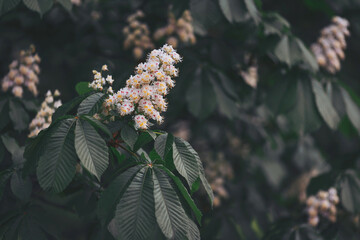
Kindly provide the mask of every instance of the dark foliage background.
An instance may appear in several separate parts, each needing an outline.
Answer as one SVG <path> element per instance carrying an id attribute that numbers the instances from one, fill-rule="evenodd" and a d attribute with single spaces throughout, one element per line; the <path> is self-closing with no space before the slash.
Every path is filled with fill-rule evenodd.
<path id="1" fill-rule="evenodd" d="M 131 50 L 124 50 L 122 29 L 126 24 L 126 17 L 140 8 L 145 14 L 144 20 L 152 32 L 167 24 L 167 12 L 171 6 L 176 16 L 180 16 L 184 9 L 191 9 L 197 40 L 195 45 L 180 45 L 178 51 L 184 58 L 180 66 L 180 76 L 175 87 L 169 96 L 169 108 L 165 116 L 165 123 L 157 127 L 180 135 L 184 134 L 199 153 L 206 167 L 215 165 L 214 169 L 230 168 L 230 173 L 221 174 L 228 197 L 219 197 L 221 203 L 210 210 L 203 192 L 196 193 L 197 202 L 205 216 L 201 228 L 202 239 L 359 239 L 360 169 L 359 125 L 360 117 L 354 120 L 349 117 L 349 111 L 357 114 L 356 109 L 347 110 L 341 96 L 333 97 L 332 102 L 341 118 L 339 125 L 334 129 L 329 128 L 321 115 L 312 90 L 310 79 L 320 80 L 324 89 L 330 81 L 333 87 L 341 86 L 348 91 L 353 102 L 360 107 L 360 67 L 360 1 L 354 0 L 296 0 L 292 1 L 254 0 L 174 0 L 170 1 L 152 0 L 119 0 L 88 1 L 69 10 L 57 3 L 41 17 L 39 13 L 30 10 L 22 3 L 0 17 L 0 76 L 6 76 L 9 65 L 19 51 L 34 43 L 41 58 L 40 92 L 39 99 L 50 89 L 59 89 L 62 94 L 61 98 L 64 103 L 77 96 L 75 85 L 79 82 L 92 80 L 92 69 L 100 69 L 103 64 L 107 64 L 118 88 L 124 84 L 138 62 L 133 58 Z M 100 239 L 96 227 L 98 223 L 95 212 L 97 197 L 91 190 L 84 188 L 75 194 L 69 192 L 44 199 L 41 195 L 39 186 L 34 185 L 35 193 L 40 196 L 39 202 L 45 209 L 43 219 L 50 219 L 48 229 L 56 228 L 63 239 Z M 333 76 L 319 69 L 312 60 L 293 48 L 275 50 L 283 36 L 300 39 L 307 48 L 317 39 L 322 28 L 328 25 L 335 14 L 349 20 L 351 36 L 347 40 L 346 58 L 341 63 L 341 71 Z M 351 189 L 351 196 L 341 196 L 337 223 L 332 224 L 326 221 L 316 228 L 307 225 L 304 200 L 305 193 L 314 194 L 319 190 L 326 190 L 331 186 L 336 186 L 340 192 Z M 238 73 L 239 63 L 244 70 L 248 66 L 243 57 L 250 54 L 257 61 L 259 76 L 258 88 L 254 89 L 247 85 Z M 1 199 L 0 212 L 5 215 L 9 208 L 26 207 L 26 203 L 13 201 L 17 197 L 12 196 Z M 239 3 L 232 11 L 233 21 L 229 20 L 220 6 L 220 2 Z M 25 139 L 19 133 L 8 129 L 1 129 L 1 134 L 8 133 L 17 136 L 21 145 L 25 145 Z M 289 26 L 270 13 L 277 13 L 289 22 Z M 291 62 L 284 60 L 289 53 L 295 60 Z M 274 32 L 269 33 L 270 26 L 276 26 Z M 164 42 L 158 41 L 155 46 L 160 47 Z M 5 159 L 10 155 L 4 149 Z M 2 167 L 6 166 L 6 160 L 0 163 Z M 354 203 L 342 205 L 344 201 Z M 255 7 L 252 13 L 249 6 Z M 4 191 L 10 191 L 7 185 Z"/>

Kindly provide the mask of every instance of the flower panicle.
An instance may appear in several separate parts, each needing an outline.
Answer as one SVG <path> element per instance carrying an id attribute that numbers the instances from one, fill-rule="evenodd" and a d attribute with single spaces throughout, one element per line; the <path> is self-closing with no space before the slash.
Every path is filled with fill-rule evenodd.
<path id="1" fill-rule="evenodd" d="M 135 75 L 131 75 L 126 82 L 126 86 L 114 92 L 111 86 L 114 81 L 110 75 L 103 77 L 101 72 L 94 70 L 94 81 L 89 84 L 92 89 L 106 92 L 108 96 L 105 100 L 101 115 L 110 115 L 115 112 L 117 116 L 122 117 L 132 115 L 136 129 L 147 129 L 152 125 L 151 120 L 160 124 L 164 121 L 161 113 L 167 111 L 167 102 L 165 97 L 175 85 L 173 78 L 178 76 L 179 70 L 173 65 L 182 61 L 181 57 L 172 46 L 165 44 L 162 48 L 153 50 L 147 57 L 146 62 L 138 64 L 135 70 Z"/>

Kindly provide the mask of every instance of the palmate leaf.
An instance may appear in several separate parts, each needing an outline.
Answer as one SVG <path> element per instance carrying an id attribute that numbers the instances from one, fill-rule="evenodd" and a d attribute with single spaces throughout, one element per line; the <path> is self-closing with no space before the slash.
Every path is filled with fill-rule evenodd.
<path id="1" fill-rule="evenodd" d="M 153 168 L 154 197 L 155 201 L 155 213 L 157 222 L 160 228 L 164 234 L 168 239 L 185 239 L 189 229 L 187 216 L 174 189 L 173 189 L 165 172 L 164 173 L 161 169 Z"/>
<path id="2" fill-rule="evenodd" d="M 82 164 L 88 171 L 94 175 L 100 180 L 101 176 L 106 169 L 109 163 L 109 155 L 108 148 L 105 141 L 104 141 L 91 124 L 78 118 L 76 122 L 75 133 L 75 146 L 76 152 Z"/>
<path id="3" fill-rule="evenodd" d="M 99 109 L 100 108 L 105 95 L 102 93 L 94 93 L 83 100 L 80 104 L 78 110 L 78 115 L 85 114 L 92 115 L 96 113 Z"/>
<path id="4" fill-rule="evenodd" d="M 103 124 L 103 123 L 91 116 L 86 115 L 82 115 L 81 118 L 88 122 L 94 127 L 101 130 L 104 133 L 111 138 L 112 136 L 111 132 L 110 131 L 107 126 Z"/>
<path id="5" fill-rule="evenodd" d="M 59 127 L 52 134 L 49 138 L 45 149 L 40 157 L 37 169 L 37 176 L 41 187 L 45 190 L 53 192 L 62 192 L 74 177 L 76 169 L 77 157 L 74 146 L 74 127 L 75 119 L 65 119 L 59 123 Z"/>
<path id="6" fill-rule="evenodd" d="M 153 197 L 154 186 L 152 178 L 153 172 L 151 168 L 146 166 L 139 171 L 134 178 L 125 192 L 116 208 L 115 218 L 115 222 L 119 235 L 118 239 L 130 239 L 134 240 L 141 239 L 146 239 L 150 235 L 156 225 L 154 206 L 154 195 Z"/>
<path id="7" fill-rule="evenodd" d="M 29 199 L 32 191 L 32 183 L 29 177 L 26 177 L 24 180 L 20 172 L 14 172 L 11 178 L 10 183 L 11 189 L 14 195 L 20 199 L 26 201 Z"/>
<path id="8" fill-rule="evenodd" d="M 97 213 L 103 225 L 109 221 L 110 221 L 114 214 L 115 210 L 120 198 L 124 192 L 127 186 L 133 178 L 138 171 L 140 170 L 141 166 L 137 165 L 127 170 L 122 174 L 115 178 L 102 194 L 98 203 Z"/>
<path id="9" fill-rule="evenodd" d="M 4 99 L 0 101 L 0 117 L 1 115 L 0 122 L 0 130 L 1 130 L 8 124 L 10 120 L 8 112 L 9 112 L 9 103 L 7 99 Z"/>
<path id="10" fill-rule="evenodd" d="M 250 18 L 249 17 L 245 3 L 243 0 L 219 0 L 219 4 L 222 11 L 226 18 L 229 22 L 234 23 L 243 22 Z"/>
<path id="11" fill-rule="evenodd" d="M 199 210 L 188 192 L 179 178 L 174 175 L 171 171 L 166 168 L 160 168 L 162 169 L 167 173 L 174 182 L 178 188 L 180 192 L 190 207 L 193 211 L 199 224 L 201 225 L 201 221 L 202 215 L 201 211 Z"/>
<path id="12" fill-rule="evenodd" d="M 351 122 L 357 130 L 360 135 L 360 109 L 352 99 L 348 92 L 343 88 L 340 88 L 341 94 L 342 94 L 345 105 L 346 112 Z"/>
<path id="13" fill-rule="evenodd" d="M 177 170 L 186 180 L 189 185 L 190 189 L 199 176 L 199 168 L 195 155 L 188 149 L 187 142 L 179 138 L 174 137 L 173 148 L 173 158 L 174 164 Z"/>
<path id="14" fill-rule="evenodd" d="M 52 117 L 53 122 L 54 121 L 66 114 L 67 114 L 83 101 L 83 100 L 91 94 L 91 92 L 84 94 L 77 97 L 66 103 L 62 105 L 57 109 L 56 110 Z"/>

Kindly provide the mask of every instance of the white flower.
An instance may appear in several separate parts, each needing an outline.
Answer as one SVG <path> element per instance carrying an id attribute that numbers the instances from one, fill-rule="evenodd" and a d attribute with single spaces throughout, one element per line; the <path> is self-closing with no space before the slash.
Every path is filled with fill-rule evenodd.
<path id="1" fill-rule="evenodd" d="M 62 104 L 61 100 L 58 100 L 54 102 L 54 107 L 55 109 L 59 108 Z"/>
<path id="2" fill-rule="evenodd" d="M 16 86 L 12 89 L 12 93 L 13 93 L 15 97 L 22 98 L 23 92 L 23 88 L 20 86 Z"/>
<path id="3" fill-rule="evenodd" d="M 107 81 L 111 86 L 114 81 L 111 75 L 108 75 L 106 79 L 106 83 Z"/>
<path id="4" fill-rule="evenodd" d="M 102 71 L 108 71 L 108 69 L 107 65 L 103 65 L 102 67 Z"/>
<path id="5" fill-rule="evenodd" d="M 142 115 L 136 115 L 134 118 L 135 124 L 135 128 L 138 129 L 147 129 L 148 127 L 148 120 Z"/>
<path id="6" fill-rule="evenodd" d="M 59 97 L 61 95 L 59 90 L 57 88 L 54 93 L 54 97 Z"/>

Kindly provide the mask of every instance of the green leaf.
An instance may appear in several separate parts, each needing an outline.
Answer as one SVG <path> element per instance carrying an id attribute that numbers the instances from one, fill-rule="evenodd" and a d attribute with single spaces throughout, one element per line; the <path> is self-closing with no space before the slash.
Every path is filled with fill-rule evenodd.
<path id="1" fill-rule="evenodd" d="M 7 12 L 16 7 L 21 1 L 22 0 L 0 0 L 0 15 L 2 15 Z"/>
<path id="2" fill-rule="evenodd" d="M 295 40 L 299 47 L 301 51 L 302 55 L 302 59 L 309 67 L 313 72 L 317 72 L 319 68 L 317 61 L 315 57 L 303 43 L 300 39 L 296 38 L 295 39 Z"/>
<path id="3" fill-rule="evenodd" d="M 13 138 L 12 138 L 6 134 L 5 134 L 1 136 L 1 139 L 5 147 L 10 154 L 11 152 L 11 155 L 14 155 L 19 148 L 20 148 L 15 139 Z"/>
<path id="4" fill-rule="evenodd" d="M 100 182 L 101 175 L 102 175 L 106 169 L 109 163 L 108 161 L 109 157 L 108 147 L 107 147 L 106 143 L 96 131 L 89 123 L 79 119 L 76 121 L 75 136 L 75 146 L 76 152 L 83 166 L 91 173 L 97 177 Z"/>
<path id="5" fill-rule="evenodd" d="M 174 175 L 171 171 L 165 168 L 160 168 L 162 169 L 170 176 L 177 186 L 180 192 L 190 207 L 194 213 L 199 224 L 201 225 L 201 221 L 202 215 L 201 211 L 198 209 L 195 203 L 188 192 L 183 184 L 179 178 Z"/>
<path id="6" fill-rule="evenodd" d="M 209 198 L 212 207 L 213 203 L 214 197 L 212 189 L 205 176 L 205 171 L 203 167 L 202 162 L 198 154 L 192 147 L 188 142 L 184 141 L 185 142 L 188 149 L 195 157 L 198 165 L 199 172 L 199 176 L 201 183 L 202 183 Z M 193 187 L 192 185 L 191 188 Z M 196 182 L 195 183 L 196 185 Z"/>
<path id="7" fill-rule="evenodd" d="M 280 36 L 281 35 L 282 35 L 283 30 L 287 28 L 290 28 L 290 25 L 287 20 L 277 13 L 266 13 L 268 14 L 264 14 L 263 21 L 264 27 L 264 31 L 265 35 L 276 34 Z"/>
<path id="8" fill-rule="evenodd" d="M 78 115 L 86 114 L 89 115 L 93 115 L 98 112 L 98 111 L 101 106 L 105 95 L 103 93 L 99 93 L 99 92 L 91 95 L 84 99 L 80 104 L 78 110 Z"/>
<path id="9" fill-rule="evenodd" d="M 46 147 L 40 157 L 37 169 L 37 175 L 40 185 L 44 190 L 57 193 L 63 191 L 72 180 L 76 171 L 77 157 L 74 146 L 74 127 L 75 119 L 67 119 L 60 122 L 59 127 L 51 135 L 48 139 Z"/>
<path id="10" fill-rule="evenodd" d="M 134 146 L 138 138 L 138 135 L 136 131 L 131 127 L 127 125 L 123 125 L 125 126 L 121 129 L 121 137 L 128 146 L 132 149 L 134 149 Z"/>
<path id="11" fill-rule="evenodd" d="M 63 116 L 72 110 L 75 106 L 79 105 L 82 101 L 90 95 L 90 93 L 86 93 L 86 94 L 79 96 L 64 104 L 58 108 L 55 112 L 52 117 L 53 122 L 59 118 Z"/>
<path id="12" fill-rule="evenodd" d="M 172 134 L 170 134 L 166 133 L 166 134 L 159 135 L 156 139 L 154 145 L 154 147 L 156 151 L 163 160 L 164 160 L 166 155 L 171 151 L 173 144 L 174 138 Z"/>
<path id="13" fill-rule="evenodd" d="M 309 80 L 305 78 L 298 80 L 297 85 L 296 96 L 297 100 L 295 105 L 291 111 L 287 115 L 290 122 L 294 130 L 300 133 L 310 132 L 318 128 L 321 124 L 321 120 L 319 115 L 316 109 L 316 105 L 313 93 L 312 92 Z"/>
<path id="14" fill-rule="evenodd" d="M 29 116 L 25 110 L 20 102 L 16 99 L 11 99 L 9 102 L 9 108 L 10 110 L 9 115 L 14 125 L 14 129 L 18 131 L 20 131 L 24 130 L 28 128 L 29 120 Z"/>
<path id="15" fill-rule="evenodd" d="M 161 169 L 153 168 L 154 197 L 155 201 L 155 214 L 157 222 L 160 228 L 164 234 L 168 239 L 185 239 L 188 231 L 188 223 L 186 214 L 175 191 L 172 186 L 168 179 L 167 175 Z"/>
<path id="16" fill-rule="evenodd" d="M 120 235 L 118 239 L 130 239 L 134 240 L 141 239 L 146 239 L 152 232 L 155 226 L 154 201 L 153 191 L 154 185 L 152 177 L 153 173 L 149 167 L 144 167 L 138 172 L 121 198 L 119 203 L 117 206 L 115 216 L 115 222 Z"/>
<path id="17" fill-rule="evenodd" d="M 275 48 L 274 53 L 277 58 L 281 61 L 286 63 L 289 66 L 291 66 L 291 55 L 290 50 L 289 39 L 287 35 L 284 35 L 279 42 Z"/>
<path id="18" fill-rule="evenodd" d="M 283 239 L 286 240 L 322 240 L 323 238 L 319 234 L 315 228 L 307 224 L 302 224 L 302 225 L 291 228 L 289 232 Z"/>
<path id="19" fill-rule="evenodd" d="M 93 89 L 89 87 L 89 82 L 80 82 L 76 84 L 75 89 L 78 94 L 81 95 L 91 92 Z M 69 1 L 71 3 L 69 0 L 61 0 L 64 1 Z"/>
<path id="20" fill-rule="evenodd" d="M 186 95 L 186 99 L 188 104 L 189 110 L 194 116 L 201 119 L 205 119 L 207 117 L 215 110 L 216 106 L 216 98 L 214 90 L 212 85 L 207 79 L 206 75 L 201 68 L 198 68 L 195 74 L 195 78 L 192 84 L 189 88 Z"/>
<path id="21" fill-rule="evenodd" d="M 86 115 L 82 115 L 81 118 L 82 119 L 86 120 L 88 122 L 94 127 L 99 129 L 106 134 L 111 138 L 112 138 L 112 134 L 111 133 L 107 126 L 103 124 L 103 123 L 91 116 Z"/>
<path id="22" fill-rule="evenodd" d="M 7 99 L 3 99 L 5 100 L 0 101 L 0 117 L 1 115 L 0 122 L 0 130 L 7 126 L 10 120 L 9 115 L 9 104 Z"/>
<path id="23" fill-rule="evenodd" d="M 220 113 L 226 116 L 227 118 L 232 119 L 237 115 L 237 106 L 236 106 L 234 101 L 229 98 L 223 91 L 219 85 L 216 81 L 213 74 L 209 73 L 208 76 L 211 82 L 214 87 L 217 101 L 218 101 L 218 105 Z"/>
<path id="24" fill-rule="evenodd" d="M 318 109 L 322 117 L 327 124 L 331 129 L 336 129 L 340 121 L 340 118 L 332 104 L 330 99 L 325 92 L 325 91 L 321 85 L 317 80 L 313 79 L 311 81 L 312 85 L 312 89 L 315 96 L 315 101 Z"/>
<path id="25" fill-rule="evenodd" d="M 142 166 L 138 165 L 127 170 L 112 181 L 102 194 L 99 200 L 97 208 L 97 214 L 101 221 L 102 225 L 104 225 L 110 221 L 114 215 L 115 210 L 118 203 L 120 199 L 127 187 L 134 177 L 139 171 Z"/>
<path id="26" fill-rule="evenodd" d="M 221 13 L 217 3 L 215 0 L 190 0 L 190 8 L 191 14 L 193 18 L 193 23 L 194 29 L 196 33 L 201 35 L 205 35 L 208 29 L 217 24 L 221 19 Z"/>
<path id="27" fill-rule="evenodd" d="M 0 201 L 3 195 L 5 190 L 6 184 L 9 178 L 13 175 L 13 171 L 10 169 L 6 169 L 0 172 Z"/>
<path id="28" fill-rule="evenodd" d="M 72 8 L 72 4 L 71 0 L 58 0 L 56 1 L 60 3 L 58 4 L 60 4 L 69 12 L 71 12 Z M 81 83 L 84 83 L 82 82 L 81 82 L 77 84 L 76 86 L 76 90 L 80 95 L 83 93 L 79 93 L 77 86 Z M 88 81 L 87 84 L 86 86 L 88 86 Z M 80 88 L 83 89 L 85 90 L 85 88 Z"/>
<path id="29" fill-rule="evenodd" d="M 187 238 L 190 240 L 200 240 L 201 238 L 199 230 L 196 224 L 188 217 L 187 216 L 188 223 L 188 227 Z"/>
<path id="30" fill-rule="evenodd" d="M 150 131 L 143 131 L 145 132 L 141 132 L 135 144 L 134 145 L 134 151 L 136 151 L 152 141 L 156 138 L 156 133 L 155 136 L 151 134 L 154 134 Z"/>
<path id="31" fill-rule="evenodd" d="M 254 0 L 244 0 L 245 4 L 250 15 L 256 24 L 259 24 L 260 20 L 261 20 L 260 15 L 254 2 Z"/>
<path id="32" fill-rule="evenodd" d="M 26 177 L 24 180 L 21 174 L 19 172 L 15 171 L 12 176 L 10 182 L 11 189 L 15 196 L 22 200 L 26 201 L 29 200 L 32 190 L 32 183 L 29 177 Z"/>
<path id="33" fill-rule="evenodd" d="M 177 170 L 186 180 L 189 185 L 190 188 L 192 185 L 197 179 L 199 175 L 199 169 L 198 164 L 196 158 L 192 152 L 188 150 L 188 143 L 185 141 L 179 138 L 174 137 L 173 148 L 173 158 L 174 164 Z"/>
<path id="34" fill-rule="evenodd" d="M 48 11 L 52 7 L 53 3 L 53 1 L 51 0 L 23 0 L 24 4 L 30 9 L 39 13 L 41 17 L 42 15 Z"/>
<path id="35" fill-rule="evenodd" d="M 359 108 L 354 102 L 348 93 L 344 88 L 340 88 L 341 93 L 345 104 L 346 112 L 351 122 L 358 131 L 359 135 L 360 133 L 360 112 Z"/>
<path id="36" fill-rule="evenodd" d="M 219 0 L 219 4 L 222 11 L 228 21 L 232 23 L 237 23 L 246 21 L 248 18 L 248 14 L 246 10 L 246 6 L 243 0 Z"/>
<path id="37" fill-rule="evenodd" d="M 360 204 L 359 206 L 360 198 L 360 184 L 359 173 L 354 171 L 355 170 L 347 170 L 342 176 L 340 180 L 340 202 L 346 210 L 352 213 L 356 214 L 360 213 Z"/>

